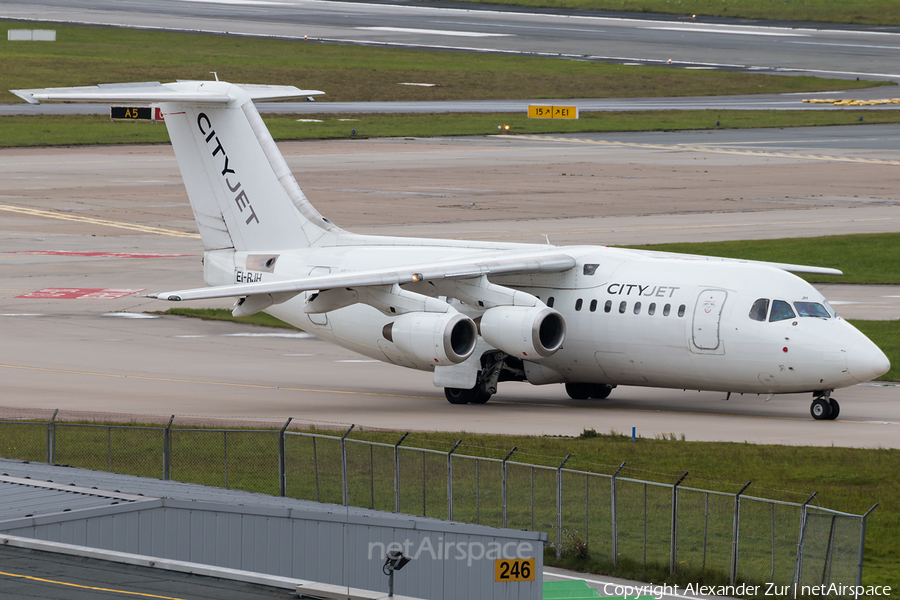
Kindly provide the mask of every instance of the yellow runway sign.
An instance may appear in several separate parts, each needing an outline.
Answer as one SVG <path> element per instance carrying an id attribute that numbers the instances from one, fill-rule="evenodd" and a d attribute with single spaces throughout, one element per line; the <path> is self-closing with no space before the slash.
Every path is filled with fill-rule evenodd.
<path id="1" fill-rule="evenodd" d="M 529 105 L 528 110 L 528 118 L 551 118 L 574 119 L 578 119 L 578 110 L 576 106 L 551 106 Z"/>

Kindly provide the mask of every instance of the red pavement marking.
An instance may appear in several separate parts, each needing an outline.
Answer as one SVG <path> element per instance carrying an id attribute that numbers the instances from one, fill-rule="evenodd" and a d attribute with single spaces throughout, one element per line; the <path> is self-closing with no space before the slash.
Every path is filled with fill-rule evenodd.
<path id="1" fill-rule="evenodd" d="M 16 296 L 16 298 L 65 299 L 116 299 L 144 291 L 143 289 L 115 289 L 93 288 L 45 288 L 24 295 Z"/>
<path id="2" fill-rule="evenodd" d="M 9 251 L 4 253 L 39 255 L 73 256 L 86 257 L 103 257 L 126 258 L 156 258 L 179 257 L 184 257 L 197 256 L 190 254 L 163 254 L 141 253 L 122 253 L 100 252 L 74 251 L 39 250 L 33 251 Z"/>

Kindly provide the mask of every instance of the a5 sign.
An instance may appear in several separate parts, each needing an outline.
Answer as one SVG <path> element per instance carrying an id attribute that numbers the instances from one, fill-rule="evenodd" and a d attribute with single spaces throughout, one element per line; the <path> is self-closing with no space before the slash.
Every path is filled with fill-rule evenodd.
<path id="1" fill-rule="evenodd" d="M 524 558 L 522 559 L 499 559 L 495 560 L 495 582 L 514 582 L 535 581 L 535 558 Z"/>

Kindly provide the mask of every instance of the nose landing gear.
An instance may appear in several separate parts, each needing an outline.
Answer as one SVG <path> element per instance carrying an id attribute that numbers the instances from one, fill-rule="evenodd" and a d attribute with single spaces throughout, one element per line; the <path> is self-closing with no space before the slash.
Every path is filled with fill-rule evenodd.
<path id="1" fill-rule="evenodd" d="M 838 416 L 840 412 L 840 408 L 838 403 L 835 399 L 831 398 L 831 390 L 814 393 L 814 399 L 810 408 L 810 412 L 813 418 L 817 420 L 835 420 Z"/>

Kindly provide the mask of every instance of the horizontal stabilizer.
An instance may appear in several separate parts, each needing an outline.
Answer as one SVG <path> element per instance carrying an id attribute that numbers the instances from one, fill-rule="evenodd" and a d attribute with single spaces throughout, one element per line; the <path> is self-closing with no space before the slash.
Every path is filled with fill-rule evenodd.
<path id="1" fill-rule="evenodd" d="M 260 294 L 278 294 L 339 288 L 352 288 L 413 283 L 422 281 L 452 279 L 465 279 L 489 275 L 521 273 L 545 273 L 566 271 L 574 267 L 577 261 L 570 256 L 555 250 L 501 255 L 496 258 L 409 266 L 398 268 L 382 269 L 330 274 L 268 283 L 241 284 L 184 290 L 152 294 L 147 297 L 173 301 L 248 296 Z"/>
<path id="2" fill-rule="evenodd" d="M 172 83 L 147 82 L 139 83 L 107 84 L 92 86 L 35 89 L 11 90 L 15 95 L 32 104 L 38 104 L 42 101 L 92 102 L 103 103 L 124 102 L 139 103 L 179 102 L 225 105 L 234 98 L 223 92 L 220 86 L 210 86 L 218 88 L 207 91 L 203 89 L 205 83 L 213 84 L 218 82 L 179 81 Z M 246 84 L 231 84 L 245 92 L 254 101 L 272 101 L 323 95 L 324 92 L 316 90 L 302 90 L 294 86 Z"/>

